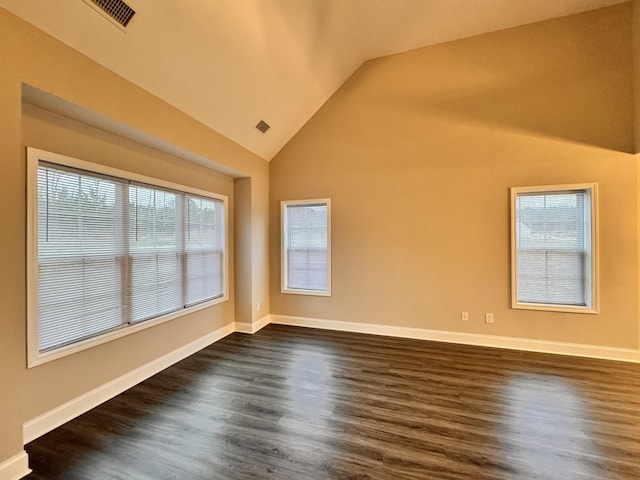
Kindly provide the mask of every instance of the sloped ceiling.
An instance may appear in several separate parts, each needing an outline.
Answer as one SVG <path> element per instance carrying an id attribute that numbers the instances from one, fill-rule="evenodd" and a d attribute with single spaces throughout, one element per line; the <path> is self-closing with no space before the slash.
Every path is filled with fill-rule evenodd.
<path id="1" fill-rule="evenodd" d="M 125 32 L 113 25 L 82 0 L 0 0 L 0 5 L 66 44 L 171 104 L 269 161 L 357 68 L 367 60 L 420 47 L 621 3 L 621 0 L 178 0 L 133 0 L 127 1 L 138 12 Z M 263 118 L 272 128 L 264 136 L 253 127 Z"/>

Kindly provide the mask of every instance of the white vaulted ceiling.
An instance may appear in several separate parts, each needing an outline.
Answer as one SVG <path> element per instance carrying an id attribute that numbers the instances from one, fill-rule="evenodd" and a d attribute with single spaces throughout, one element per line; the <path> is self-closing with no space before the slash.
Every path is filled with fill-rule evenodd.
<path id="1" fill-rule="evenodd" d="M 81 0 L 0 0 L 0 6 L 8 10 L 269 161 L 360 65 L 369 59 L 425 46 L 620 3 L 624 0 L 126 0 L 138 13 L 124 33 Z M 263 136 L 254 127 L 261 118 L 272 128 Z"/>

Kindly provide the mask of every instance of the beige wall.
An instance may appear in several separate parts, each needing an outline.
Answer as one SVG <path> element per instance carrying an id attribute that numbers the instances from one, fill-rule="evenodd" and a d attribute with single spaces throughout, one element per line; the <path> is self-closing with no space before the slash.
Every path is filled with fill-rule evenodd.
<path id="1" fill-rule="evenodd" d="M 0 161 L 2 165 L 0 215 L 3 221 L 0 246 L 4 252 L 0 291 L 4 308 L 0 323 L 0 462 L 22 451 L 22 423 L 27 420 L 214 331 L 219 327 L 235 321 L 235 310 L 251 311 L 252 305 L 239 304 L 233 287 L 250 292 L 249 300 L 268 298 L 268 265 L 253 265 L 269 255 L 266 214 L 268 207 L 268 163 L 165 103 L 0 9 Z M 26 369 L 25 242 L 26 221 L 25 200 L 26 174 L 24 144 L 158 178 L 228 195 L 231 233 L 230 301 L 31 369 Z M 124 126 L 127 131 L 137 132 L 198 157 L 204 165 L 199 165 L 130 141 L 22 102 L 22 84 L 30 85 Z M 234 219 L 248 227 L 251 243 L 241 254 L 259 276 L 247 275 L 234 283 Z M 234 218 L 234 178 L 219 171 L 232 172 L 236 176 L 250 179 L 250 204 Z"/>
<path id="2" fill-rule="evenodd" d="M 19 66 L 19 54 L 12 49 L 4 37 L 4 24 L 0 21 L 0 57 L 4 66 L 0 69 L 0 111 L 3 119 L 0 131 L 0 162 L 2 173 L 0 177 L 0 217 L 5 224 L 13 227 L 3 227 L 0 233 L 0 247 L 2 251 L 2 275 L 0 275 L 0 293 L 2 297 L 3 309 L 0 319 L 0 463 L 22 450 L 22 406 L 25 400 L 24 384 L 25 350 L 25 268 L 24 248 L 25 244 L 24 197 L 24 168 L 21 161 L 22 155 L 20 140 L 20 99 L 21 91 L 19 82 L 15 81 Z M 4 121 L 5 117 L 13 121 Z"/>
<path id="3" fill-rule="evenodd" d="M 269 212 L 269 193 L 270 185 L 269 181 L 252 182 L 252 191 L 251 206 L 252 214 L 251 218 L 252 238 L 252 272 L 251 279 L 252 285 L 251 290 L 253 294 L 252 299 L 252 319 L 254 324 L 270 314 L 270 291 L 268 287 L 270 279 L 270 263 L 268 234 L 270 217 Z"/>
<path id="4" fill-rule="evenodd" d="M 636 155 L 636 163 L 640 162 L 640 0 L 634 0 L 631 2 L 632 8 L 632 39 L 633 71 L 633 109 L 634 113 L 633 117 L 634 135 L 634 152 Z M 637 188 L 638 196 L 638 237 L 640 240 L 640 175 L 638 175 L 638 184 Z M 639 286 L 640 288 L 640 255 L 638 255 L 638 266 Z M 639 291 L 638 314 L 640 320 L 640 293 Z M 640 345 L 640 328 L 638 340 Z"/>
<path id="5" fill-rule="evenodd" d="M 269 217 L 268 203 L 263 200 L 268 197 L 268 183 L 257 184 L 248 178 L 235 178 L 235 184 L 236 216 L 240 218 L 235 227 L 237 252 L 236 259 L 236 321 L 245 324 L 255 324 L 269 315 L 269 290 L 260 287 L 269 283 L 269 265 L 268 250 L 264 244 L 264 236 L 252 234 L 252 232 L 264 232 L 268 230 Z M 254 288 L 245 288 L 250 283 Z M 250 216 L 245 212 L 253 212 Z"/>
<path id="6" fill-rule="evenodd" d="M 230 289 L 230 300 L 216 307 L 201 311 L 136 334 L 27 370 L 25 382 L 26 396 L 24 418 L 31 419 L 85 392 L 88 387 L 94 388 L 130 371 L 132 367 L 147 363 L 226 324 L 234 321 L 234 289 Z M 234 211 L 233 178 L 115 136 L 28 104 L 23 104 L 22 119 L 22 139 L 24 147 L 30 146 L 175 183 L 229 196 L 229 213 Z M 234 215 L 229 215 L 229 256 L 234 259 Z M 230 270 L 229 285 L 234 285 L 234 270 Z"/>
<path id="7" fill-rule="evenodd" d="M 251 246 L 251 217 L 250 213 L 251 207 L 251 178 L 236 178 L 234 182 L 234 189 L 235 217 L 239 219 L 235 224 L 234 233 L 236 237 L 235 276 L 235 295 L 238 300 L 235 315 L 235 321 L 243 323 L 252 323 L 252 294 L 251 289 L 243 288 L 252 277 Z"/>
<path id="8" fill-rule="evenodd" d="M 631 5 L 625 5 L 471 38 L 370 61 L 360 68 L 271 162 L 271 314 L 275 314 L 620 347 L 638 347 L 637 164 L 633 151 Z M 509 187 L 595 181 L 599 184 L 601 295 L 601 314 L 593 315 L 512 310 L 510 306 L 509 227 Z M 330 298 L 280 294 L 280 200 L 331 197 L 333 262 L 332 294 Z M 495 313 L 494 325 L 483 323 L 484 312 Z M 460 321 L 460 311 L 470 311 L 470 321 Z"/>
<path id="9" fill-rule="evenodd" d="M 634 153 L 640 153 L 640 0 L 634 0 L 631 2 L 632 14 L 632 39 L 633 71 L 633 116 L 634 138 Z"/>

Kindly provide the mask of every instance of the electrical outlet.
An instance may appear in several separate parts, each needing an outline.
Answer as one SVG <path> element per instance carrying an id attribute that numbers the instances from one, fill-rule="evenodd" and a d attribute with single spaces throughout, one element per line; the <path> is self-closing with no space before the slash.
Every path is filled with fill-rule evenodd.
<path id="1" fill-rule="evenodd" d="M 260 311 L 261 304 L 259 300 L 256 304 L 256 311 Z"/>
<path id="2" fill-rule="evenodd" d="M 493 324 L 494 322 L 494 314 L 492 313 L 485 313 L 485 322 L 488 324 Z"/>
<path id="3" fill-rule="evenodd" d="M 461 320 L 464 321 L 468 321 L 469 319 L 469 313 L 467 312 L 461 312 Z"/>

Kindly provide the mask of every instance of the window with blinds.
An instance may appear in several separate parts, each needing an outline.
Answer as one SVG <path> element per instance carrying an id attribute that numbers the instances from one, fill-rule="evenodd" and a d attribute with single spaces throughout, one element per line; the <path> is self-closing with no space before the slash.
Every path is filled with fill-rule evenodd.
<path id="1" fill-rule="evenodd" d="M 117 330 L 119 336 L 138 324 L 188 310 L 190 306 L 226 300 L 226 255 L 225 240 L 226 198 L 176 186 L 133 175 L 127 178 L 126 173 L 35 149 L 29 149 L 30 179 L 30 224 L 29 239 L 31 252 L 30 283 L 30 344 L 40 356 Z"/>
<path id="2" fill-rule="evenodd" d="M 595 184 L 512 188 L 512 303 L 514 308 L 523 308 L 596 313 L 596 271 Z"/>
<path id="3" fill-rule="evenodd" d="M 330 257 L 330 199 L 321 200 L 289 201 L 282 202 L 282 292 L 287 293 L 293 293 L 330 296 Z"/>

